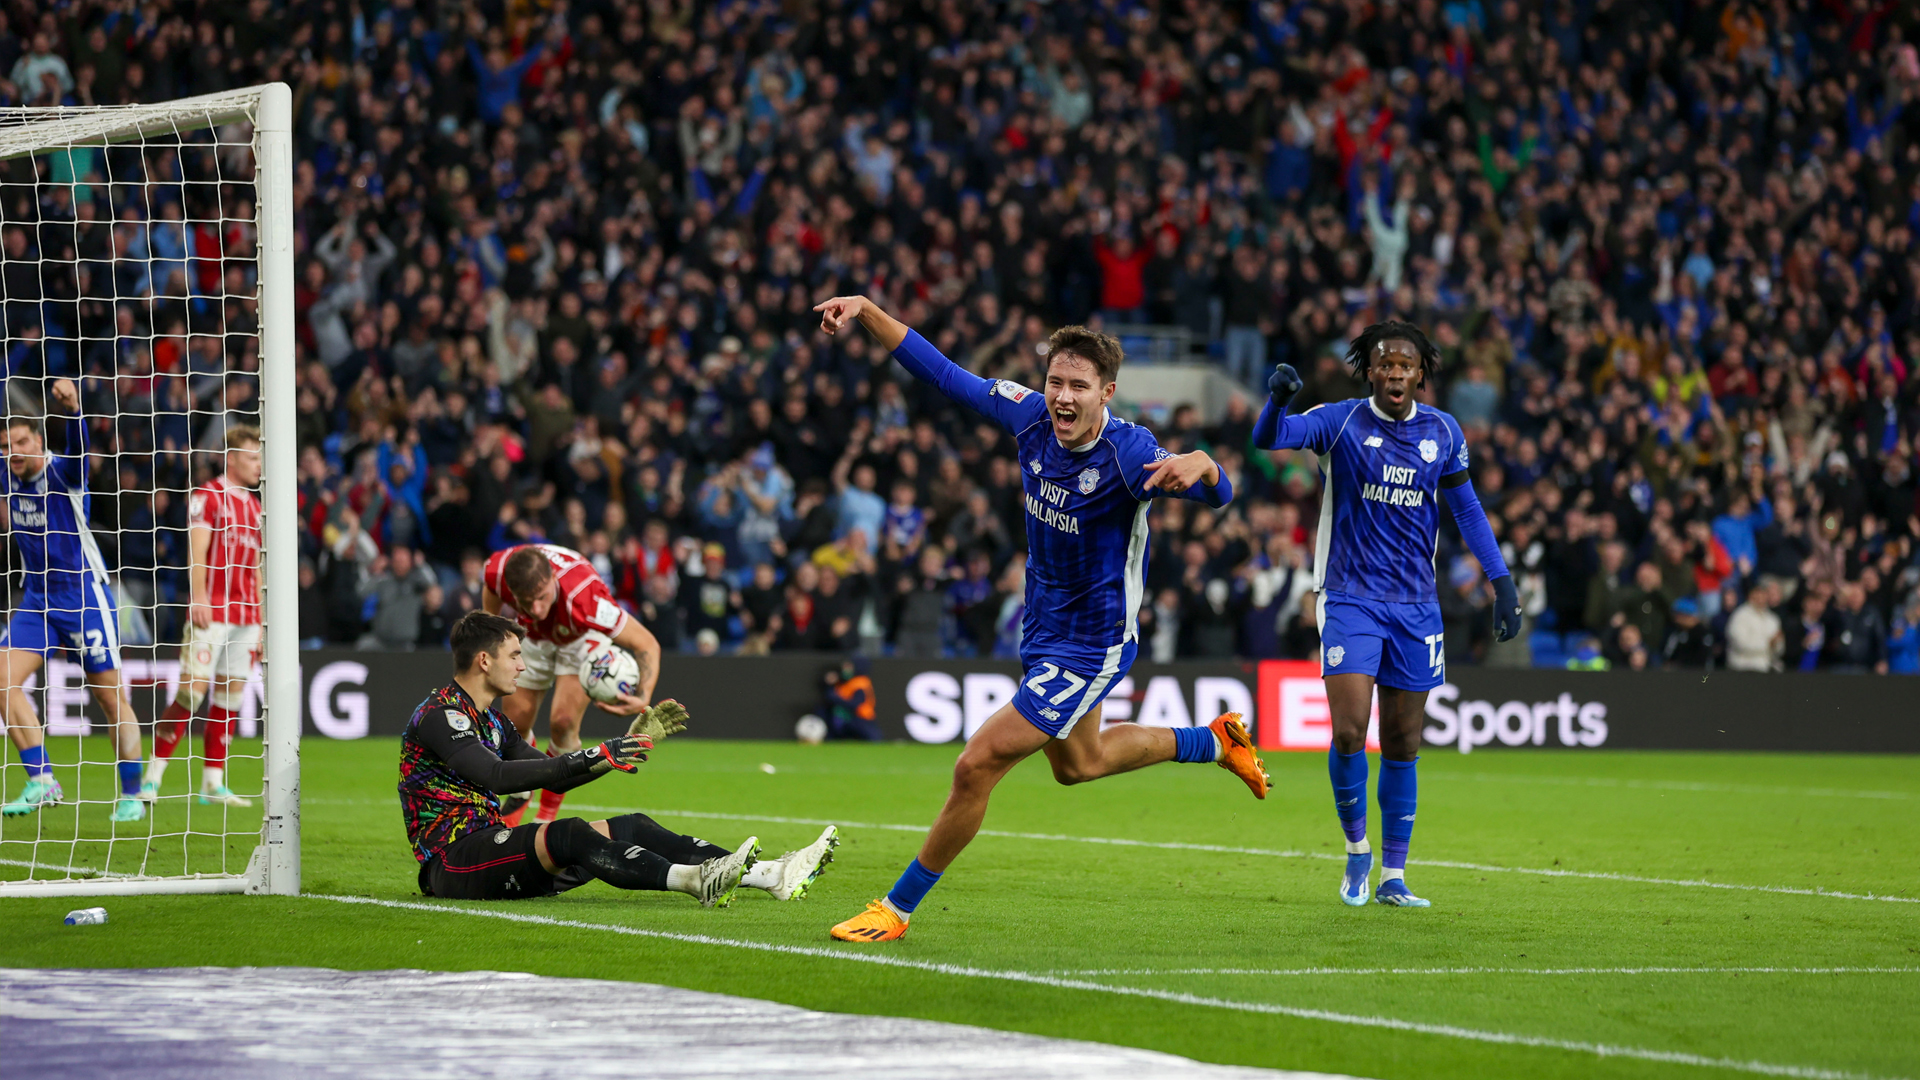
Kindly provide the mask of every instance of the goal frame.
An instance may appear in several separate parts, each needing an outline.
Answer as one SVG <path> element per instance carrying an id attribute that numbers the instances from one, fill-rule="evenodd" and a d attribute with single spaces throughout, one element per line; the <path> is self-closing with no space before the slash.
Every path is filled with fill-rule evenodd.
<path id="1" fill-rule="evenodd" d="M 0 883 L 0 897 L 203 894 L 299 895 L 301 883 L 299 749 L 302 727 L 298 624 L 296 391 L 293 246 L 292 94 L 288 84 L 276 83 L 140 106 L 0 109 L 0 117 L 17 123 L 0 127 L 0 161 L 72 146 L 100 146 L 251 120 L 254 134 L 258 286 L 262 474 L 264 761 L 263 819 L 260 839 L 243 874 L 190 874 L 174 876 L 108 876 Z"/>

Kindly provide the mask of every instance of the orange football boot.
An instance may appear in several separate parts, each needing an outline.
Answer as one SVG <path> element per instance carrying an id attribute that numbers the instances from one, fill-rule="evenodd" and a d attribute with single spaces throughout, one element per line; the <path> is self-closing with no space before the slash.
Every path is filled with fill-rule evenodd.
<path id="1" fill-rule="evenodd" d="M 838 940 L 856 942 L 876 942 L 895 940 L 905 935 L 909 925 L 908 921 L 895 914 L 893 910 L 880 900 L 873 900 L 862 913 L 840 923 L 832 928 L 831 937 Z"/>
<path id="2" fill-rule="evenodd" d="M 1230 712 L 1217 717 L 1209 726 L 1223 750 L 1216 763 L 1244 781 L 1257 798 L 1264 800 L 1270 788 L 1271 780 L 1264 765 L 1255 750 L 1251 739 L 1241 721 L 1241 714 Z"/>

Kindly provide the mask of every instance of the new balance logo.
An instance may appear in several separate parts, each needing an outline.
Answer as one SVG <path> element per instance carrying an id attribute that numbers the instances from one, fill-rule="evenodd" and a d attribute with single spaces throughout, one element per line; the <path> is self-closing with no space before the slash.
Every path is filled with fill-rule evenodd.
<path id="1" fill-rule="evenodd" d="M 1360 798 L 1355 798 L 1342 801 L 1337 801 L 1337 807 L 1342 809 L 1351 807 L 1359 803 Z"/>
<path id="2" fill-rule="evenodd" d="M 1373 436 L 1365 439 L 1363 445 L 1369 448 L 1380 448 L 1383 444 L 1382 438 L 1378 436 Z"/>
<path id="3" fill-rule="evenodd" d="M 1408 822 L 1412 822 L 1416 819 L 1414 815 L 1404 815 L 1400 820 Z"/>

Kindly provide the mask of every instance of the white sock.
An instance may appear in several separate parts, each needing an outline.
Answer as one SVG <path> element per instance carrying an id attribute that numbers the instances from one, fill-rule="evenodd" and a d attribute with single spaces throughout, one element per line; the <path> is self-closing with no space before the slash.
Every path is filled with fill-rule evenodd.
<path id="1" fill-rule="evenodd" d="M 699 896 L 700 866 L 690 864 L 676 864 L 669 867 L 667 875 L 667 888 L 671 891 L 676 891 L 695 896 Z"/>
<path id="2" fill-rule="evenodd" d="M 891 902 L 890 898 L 886 897 L 882 897 L 880 902 L 890 911 L 898 917 L 904 922 L 910 922 L 910 914 L 901 910 Z"/>
<path id="3" fill-rule="evenodd" d="M 203 790 L 211 790 L 223 786 L 224 768 L 216 766 L 204 766 L 203 771 Z"/>
<path id="4" fill-rule="evenodd" d="M 1392 869 L 1383 867 L 1379 881 L 1383 884 L 1389 880 L 1404 880 L 1404 869 Z"/>
<path id="5" fill-rule="evenodd" d="M 156 787 L 160 784 L 169 763 L 169 759 L 155 756 L 147 765 L 143 783 L 153 783 Z"/>
<path id="6" fill-rule="evenodd" d="M 1346 842 L 1346 850 L 1348 854 L 1365 854 L 1370 852 L 1370 846 L 1368 841 L 1364 838 L 1358 841 L 1350 841 Z"/>
<path id="7" fill-rule="evenodd" d="M 1214 737 L 1214 752 L 1213 761 L 1218 762 L 1225 756 L 1226 748 L 1222 739 L 1217 733 Z"/>
<path id="8" fill-rule="evenodd" d="M 784 867 L 780 860 L 760 860 L 748 869 L 739 882 L 741 886 L 765 890 L 770 890 L 776 887 L 782 879 Z"/>

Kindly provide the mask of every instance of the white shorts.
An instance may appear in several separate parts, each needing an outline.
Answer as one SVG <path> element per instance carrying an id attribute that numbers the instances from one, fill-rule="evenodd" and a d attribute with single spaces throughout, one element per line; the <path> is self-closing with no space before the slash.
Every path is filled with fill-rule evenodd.
<path id="1" fill-rule="evenodd" d="M 589 633 L 565 645 L 559 645 L 553 642 L 523 639 L 522 656 L 526 669 L 517 682 L 517 688 L 543 692 L 553 686 L 556 678 L 563 675 L 577 678 L 593 642 L 606 640 L 604 635 Z"/>
<path id="2" fill-rule="evenodd" d="M 227 624 L 216 622 L 204 630 L 189 624 L 189 638 L 180 655 L 180 681 L 184 683 L 215 678 L 226 681 L 246 682 L 258 660 L 262 637 L 262 625 Z"/>

